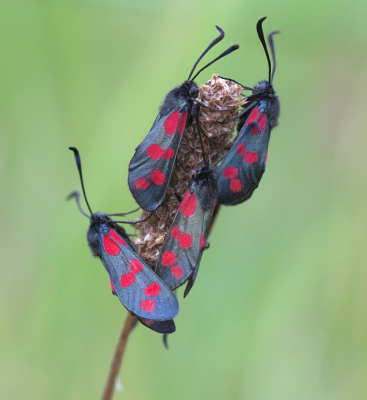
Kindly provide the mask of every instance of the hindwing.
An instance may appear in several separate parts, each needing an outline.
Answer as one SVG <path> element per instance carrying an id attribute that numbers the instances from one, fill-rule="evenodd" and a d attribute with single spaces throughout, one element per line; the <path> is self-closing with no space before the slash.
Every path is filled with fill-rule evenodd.
<path id="1" fill-rule="evenodd" d="M 169 334 L 175 332 L 176 329 L 175 324 L 173 320 L 158 321 L 150 320 L 142 318 L 138 318 L 141 323 L 147 327 L 155 331 L 156 332 L 164 334 Z"/>

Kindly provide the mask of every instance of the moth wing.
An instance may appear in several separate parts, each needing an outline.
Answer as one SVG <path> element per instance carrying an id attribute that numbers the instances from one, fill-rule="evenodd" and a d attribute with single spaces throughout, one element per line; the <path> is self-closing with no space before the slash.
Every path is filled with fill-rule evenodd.
<path id="1" fill-rule="evenodd" d="M 117 234 L 115 230 L 111 229 L 101 236 L 101 246 L 100 257 L 111 279 L 113 292 L 117 295 L 123 305 L 132 313 L 140 318 L 144 318 L 150 320 L 170 320 L 176 316 L 178 312 L 178 303 L 176 297 L 165 284 L 140 258 L 121 237 Z"/>
<path id="2" fill-rule="evenodd" d="M 202 209 L 195 193 L 191 193 L 188 188 L 173 221 L 171 228 L 165 239 L 155 270 L 160 277 L 168 286 L 172 290 L 182 285 L 193 273 L 197 267 L 200 261 L 203 247 L 205 247 L 205 241 L 209 233 L 212 213 L 212 210 L 204 210 Z"/>
<path id="3" fill-rule="evenodd" d="M 143 141 L 136 149 L 134 156 L 130 162 L 129 169 L 128 183 L 131 191 L 136 201 L 144 210 L 151 211 L 155 210 L 162 202 L 167 190 L 185 126 L 188 112 L 184 110 L 173 109 L 165 115 L 159 114 L 150 131 Z"/>
<path id="4" fill-rule="evenodd" d="M 159 321 L 152 320 L 136 317 L 143 325 L 154 331 L 158 333 L 167 334 L 173 333 L 176 329 L 175 324 L 173 320 L 169 320 Z M 111 287 L 112 293 L 113 295 L 117 296 L 112 280 L 110 280 Z M 137 320 L 136 319 L 133 328 L 136 324 Z"/>
<path id="5" fill-rule="evenodd" d="M 186 287 L 184 293 L 184 298 L 188 295 L 192 288 L 196 280 L 197 275 L 201 260 L 205 248 L 202 248 L 200 252 L 198 260 L 193 272 L 189 278 L 188 278 Z"/>
<path id="6" fill-rule="evenodd" d="M 258 119 L 261 123 L 253 122 L 244 125 L 232 147 L 228 152 L 216 172 L 219 187 L 218 202 L 220 204 L 233 205 L 238 204 L 250 198 L 253 192 L 257 187 L 265 170 L 266 158 L 270 134 L 270 129 L 266 113 L 261 113 Z"/>

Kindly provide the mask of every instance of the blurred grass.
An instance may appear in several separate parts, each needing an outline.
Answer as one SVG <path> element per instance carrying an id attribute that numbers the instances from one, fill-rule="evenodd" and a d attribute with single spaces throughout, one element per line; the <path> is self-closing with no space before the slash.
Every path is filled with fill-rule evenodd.
<path id="1" fill-rule="evenodd" d="M 121 372 L 123 390 L 115 399 L 292 399 L 363 399 L 366 393 L 367 356 L 366 277 L 366 163 L 365 106 L 367 54 L 366 3 L 359 0 L 348 4 L 340 0 L 319 2 L 264 1 L 260 4 L 233 0 L 225 2 L 193 1 L 33 1 L 3 1 L 0 6 L 0 129 L 0 223 L 1 281 L 0 302 L 1 328 L 0 397 L 6 399 L 88 399 L 100 397 L 125 311 L 110 294 L 108 278 L 100 262 L 92 259 L 85 238 L 87 220 L 79 214 L 74 204 L 65 202 L 65 196 L 80 185 L 72 155 L 66 148 L 73 145 L 81 150 L 87 190 L 92 209 L 113 212 L 130 210 L 135 206 L 127 187 L 127 166 L 134 150 L 150 128 L 166 92 L 186 78 L 197 56 L 215 35 L 214 23 L 226 30 L 226 43 L 218 46 L 209 59 L 236 41 L 242 49 L 209 69 L 197 79 L 200 85 L 216 71 L 250 85 L 266 77 L 266 61 L 255 32 L 256 20 L 267 14 L 266 31 L 280 29 L 283 33 L 276 37 L 278 64 L 275 85 L 283 104 L 280 125 L 272 134 L 267 172 L 251 201 L 237 207 L 224 209 L 219 217 L 194 290 L 181 304 L 176 333 L 169 338 L 170 351 L 164 350 L 159 336 L 140 326 L 132 333 Z"/>

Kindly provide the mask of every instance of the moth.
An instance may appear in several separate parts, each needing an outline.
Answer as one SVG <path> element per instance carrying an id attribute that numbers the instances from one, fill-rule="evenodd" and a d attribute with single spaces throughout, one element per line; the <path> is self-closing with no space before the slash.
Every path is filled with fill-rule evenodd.
<path id="1" fill-rule="evenodd" d="M 272 67 L 262 28 L 262 24 L 266 17 L 257 22 L 257 32 L 264 49 L 268 63 L 269 77 L 251 89 L 253 94 L 248 97 L 248 102 L 240 115 L 237 127 L 238 135 L 231 148 L 224 157 L 216 173 L 219 188 L 218 199 L 218 204 L 231 205 L 239 204 L 250 198 L 260 181 L 265 170 L 270 135 L 273 128 L 277 126 L 280 113 L 280 104 L 279 99 L 273 87 L 273 81 L 276 68 L 276 61 L 273 37 L 278 31 L 271 32 L 268 36 L 269 45 L 272 53 L 273 63 Z M 250 88 L 240 84 L 245 90 Z"/>
<path id="2" fill-rule="evenodd" d="M 81 212 L 91 220 L 87 235 L 87 240 L 93 256 L 100 258 L 110 277 L 112 293 L 116 295 L 127 310 L 134 315 L 146 326 L 161 333 L 172 333 L 175 329 L 173 318 L 178 314 L 179 308 L 177 299 L 169 288 L 146 264 L 136 253 L 126 231 L 115 221 L 110 216 L 123 214 L 106 214 L 99 212 L 93 214 L 86 196 L 82 174 L 80 154 L 75 147 L 70 147 L 74 154 L 80 177 L 84 198 L 90 212 L 90 216 L 84 211 L 80 204 L 78 192 L 73 192 L 69 197 L 75 198 Z"/>
<path id="3" fill-rule="evenodd" d="M 191 123 L 194 117 L 198 121 L 200 106 L 208 107 L 202 104 L 197 98 L 200 90 L 194 80 L 207 67 L 223 57 L 238 49 L 239 45 L 233 45 L 220 55 L 202 68 L 193 76 L 196 66 L 207 52 L 224 38 L 225 33 L 218 25 L 216 27 L 220 34 L 213 40 L 196 61 L 187 79 L 183 84 L 172 89 L 166 96 L 161 106 L 157 117 L 147 136 L 137 148 L 129 166 L 128 184 L 132 194 L 139 205 L 146 211 L 152 211 L 159 207 L 165 196 L 170 181 L 178 150 L 187 125 Z"/>
<path id="4" fill-rule="evenodd" d="M 196 279 L 202 255 L 205 248 L 212 224 L 213 214 L 217 203 L 218 187 L 215 174 L 212 167 L 204 163 L 192 176 L 189 186 L 184 195 L 175 216 L 171 227 L 164 241 L 156 266 L 155 271 L 168 286 L 172 291 L 188 281 L 184 294 L 184 298 L 189 293 Z"/>

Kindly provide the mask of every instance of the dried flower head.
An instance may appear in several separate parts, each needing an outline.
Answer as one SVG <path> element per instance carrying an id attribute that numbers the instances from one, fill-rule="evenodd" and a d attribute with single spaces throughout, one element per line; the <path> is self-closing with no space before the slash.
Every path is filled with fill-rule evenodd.
<path id="1" fill-rule="evenodd" d="M 185 130 L 177 156 L 177 161 L 171 179 L 165 200 L 150 218 L 136 226 L 140 233 L 134 242 L 139 253 L 145 261 L 153 263 L 157 260 L 161 246 L 170 227 L 179 205 L 179 200 L 183 195 L 187 188 L 191 178 L 189 171 L 195 172 L 197 168 L 203 164 L 203 156 L 195 120 Z M 237 116 L 239 111 L 239 107 L 246 103 L 246 97 L 241 96 L 242 90 L 241 86 L 230 81 L 225 80 L 214 74 L 208 82 L 200 86 L 198 100 L 207 106 L 214 109 L 224 109 L 228 111 L 215 111 L 202 107 L 200 109 L 200 127 L 203 134 L 203 142 L 206 158 L 211 164 L 215 163 L 224 152 L 232 139 L 236 121 L 220 124 L 216 121 L 227 121 Z M 149 213 L 144 211 L 141 217 L 143 219 L 148 217 Z"/>

